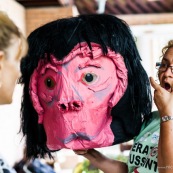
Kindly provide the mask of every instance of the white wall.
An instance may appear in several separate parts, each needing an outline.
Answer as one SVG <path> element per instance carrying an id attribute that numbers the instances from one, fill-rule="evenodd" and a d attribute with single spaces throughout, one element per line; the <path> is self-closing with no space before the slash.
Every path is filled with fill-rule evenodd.
<path id="1" fill-rule="evenodd" d="M 15 90 L 13 98 L 13 103 L 9 105 L 0 106 L 0 155 L 3 156 L 6 161 L 12 166 L 15 162 L 20 160 L 22 158 L 23 154 L 23 142 L 21 134 L 17 133 L 19 132 L 20 122 L 20 105 L 22 93 L 22 89 L 20 85 L 15 86 Z"/>
<path id="2" fill-rule="evenodd" d="M 134 35 L 135 38 L 136 36 L 136 43 L 142 59 L 142 63 L 147 72 L 149 76 L 153 76 L 155 79 L 156 75 L 155 64 L 158 60 L 159 62 L 159 58 L 162 54 L 161 53 L 162 48 L 167 44 L 168 40 L 173 39 L 173 24 L 162 24 L 158 25 L 147 25 L 131 26 L 131 29 Z"/>
<path id="3" fill-rule="evenodd" d="M 10 17 L 21 30 L 25 35 L 26 32 L 25 17 L 25 9 L 22 5 L 18 3 L 14 0 L 0 0 L 0 10 L 1 10 L 7 13 Z"/>
<path id="4" fill-rule="evenodd" d="M 147 25 L 131 26 L 131 29 L 133 33 L 136 38 L 136 43 L 142 59 L 142 63 L 149 76 L 151 76 L 159 83 L 157 76 L 157 70 L 155 69 L 155 65 L 157 61 L 159 61 L 162 54 L 162 48 L 166 45 L 169 40 L 173 39 L 173 24 L 161 24 L 157 25 Z M 155 105 L 153 101 L 153 110 L 157 110 L 157 109 Z M 153 88 L 152 90 L 152 95 L 153 93 Z"/>

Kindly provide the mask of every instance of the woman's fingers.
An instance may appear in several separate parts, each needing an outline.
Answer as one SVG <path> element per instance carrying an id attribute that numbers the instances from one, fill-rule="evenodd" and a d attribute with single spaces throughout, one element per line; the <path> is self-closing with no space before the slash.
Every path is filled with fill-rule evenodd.
<path id="1" fill-rule="evenodd" d="M 152 87 L 156 90 L 162 90 L 163 88 L 158 84 L 157 84 L 153 78 L 154 77 L 150 77 L 150 82 Z"/>
<path id="2" fill-rule="evenodd" d="M 73 150 L 75 154 L 79 155 L 83 155 L 87 153 L 88 150 Z"/>

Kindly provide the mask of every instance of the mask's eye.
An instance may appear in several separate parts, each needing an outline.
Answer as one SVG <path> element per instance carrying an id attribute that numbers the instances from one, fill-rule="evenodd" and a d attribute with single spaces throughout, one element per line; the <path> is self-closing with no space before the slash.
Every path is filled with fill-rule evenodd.
<path id="1" fill-rule="evenodd" d="M 91 83 L 95 82 L 98 77 L 96 74 L 92 73 L 85 73 L 82 78 L 82 81 L 87 84 L 93 84 Z"/>
<path id="2" fill-rule="evenodd" d="M 56 84 L 54 79 L 51 77 L 47 77 L 44 82 L 47 88 L 50 89 L 54 89 L 55 85 Z"/>

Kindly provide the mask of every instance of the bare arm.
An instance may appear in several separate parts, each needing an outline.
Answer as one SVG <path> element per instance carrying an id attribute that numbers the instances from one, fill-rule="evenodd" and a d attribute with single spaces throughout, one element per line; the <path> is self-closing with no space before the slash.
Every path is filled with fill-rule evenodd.
<path id="1" fill-rule="evenodd" d="M 94 149 L 89 149 L 87 152 L 83 150 L 73 151 L 77 154 L 82 155 L 86 158 L 96 167 L 101 170 L 105 173 L 128 173 L 128 169 L 126 164 L 122 162 L 118 161 L 108 158 L 96 150 Z"/>
<path id="2" fill-rule="evenodd" d="M 173 128 L 173 120 L 168 120 L 170 121 L 163 122 L 161 123 L 160 128 L 160 135 L 158 149 L 158 167 L 159 173 L 172 173 L 173 171 Z M 154 101 L 158 109 L 159 113 L 161 117 L 166 115 L 173 116 L 173 93 L 170 93 L 164 89 L 153 80 L 153 78 L 150 78 L 150 81 L 153 88 L 155 89 L 154 94 Z"/>

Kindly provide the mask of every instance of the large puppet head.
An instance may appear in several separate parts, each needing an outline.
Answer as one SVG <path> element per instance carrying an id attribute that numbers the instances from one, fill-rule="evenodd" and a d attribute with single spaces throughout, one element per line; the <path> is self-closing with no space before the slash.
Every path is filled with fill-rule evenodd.
<path id="1" fill-rule="evenodd" d="M 26 57 L 22 59 L 21 68 L 22 75 L 20 79 L 20 83 L 24 84 L 24 91 L 21 112 L 23 133 L 26 135 L 27 157 L 44 157 L 45 154 L 65 148 L 74 149 L 82 149 L 97 148 L 116 144 L 130 140 L 139 133 L 142 121 L 150 113 L 151 107 L 151 99 L 149 81 L 146 73 L 141 64 L 139 54 L 136 47 L 134 39 L 128 26 L 125 22 L 111 15 L 81 15 L 81 16 L 57 20 L 49 23 L 37 29 L 30 34 L 28 38 L 29 46 L 29 51 Z"/>

